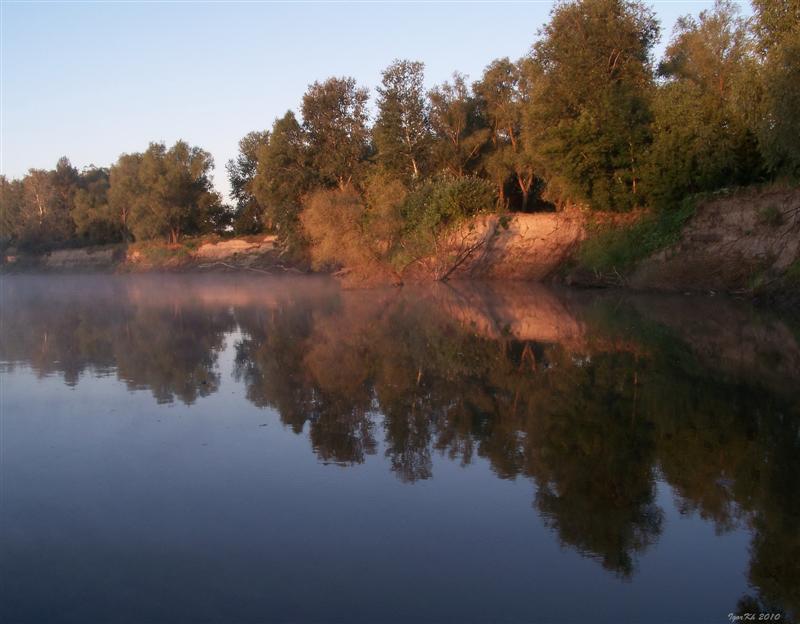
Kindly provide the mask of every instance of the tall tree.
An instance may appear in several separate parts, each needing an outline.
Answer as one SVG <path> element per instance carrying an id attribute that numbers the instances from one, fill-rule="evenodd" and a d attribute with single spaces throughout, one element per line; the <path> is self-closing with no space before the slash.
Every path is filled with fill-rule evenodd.
<path id="1" fill-rule="evenodd" d="M 337 78 L 333 77 L 321 83 L 317 82 L 310 85 L 302 100 L 303 125 L 308 143 L 311 164 L 323 183 L 338 186 L 343 189 L 357 177 L 362 164 L 368 153 L 369 132 L 367 127 L 368 117 L 366 106 L 368 98 L 368 89 L 357 87 L 355 79 L 349 77 Z"/>
<path id="2" fill-rule="evenodd" d="M 55 246 L 66 243 L 74 234 L 74 224 L 70 215 L 78 180 L 77 172 L 66 157 L 61 157 L 54 170 L 31 169 L 22 180 L 22 192 L 17 233 L 18 240 L 25 246 L 42 248 Z"/>
<path id="3" fill-rule="evenodd" d="M 0 175 L 0 245 L 6 245 L 18 239 L 21 231 L 24 199 L 24 189 L 22 181 L 14 179 L 10 180 L 4 175 Z"/>
<path id="4" fill-rule="evenodd" d="M 117 222 L 123 237 L 127 238 L 132 235 L 129 220 L 135 206 L 146 200 L 144 187 L 140 177 L 140 170 L 143 157 L 143 153 L 133 153 L 131 154 L 122 154 L 110 169 L 108 199 L 109 219 Z"/>
<path id="5" fill-rule="evenodd" d="M 800 0 L 753 0 L 755 13 L 754 26 L 763 62 L 761 87 L 763 91 L 758 129 L 758 135 L 760 147 L 769 168 L 774 174 L 800 178 Z"/>
<path id="6" fill-rule="evenodd" d="M 262 147 L 269 143 L 269 131 L 253 131 L 244 136 L 239 143 L 239 153 L 236 158 L 229 160 L 226 166 L 231 187 L 230 197 L 236 201 L 234 212 L 234 228 L 237 233 L 243 233 L 247 234 L 260 232 L 264 226 L 262 221 L 264 210 L 255 197 L 253 191 L 253 183 L 258 167 L 258 154 Z"/>
<path id="7" fill-rule="evenodd" d="M 713 9 L 701 11 L 697 20 L 688 16 L 679 19 L 658 72 L 667 80 L 655 93 L 653 104 L 653 141 L 647 161 L 647 189 L 652 202 L 662 207 L 674 205 L 688 194 L 716 189 L 726 185 L 750 183 L 760 175 L 762 164 L 755 136 L 741 105 L 747 99 L 743 93 L 749 72 L 755 71 L 746 22 L 739 16 L 737 7 L 728 0 L 717 0 Z"/>
<path id="8" fill-rule="evenodd" d="M 672 39 L 658 68 L 659 74 L 672 80 L 688 80 L 700 87 L 703 92 L 714 94 L 722 101 L 731 98 L 737 77 L 750 52 L 746 21 L 739 15 L 738 6 L 729 0 L 716 0 L 713 10 L 702 10 L 697 20 L 688 15 L 677 19 Z"/>
<path id="9" fill-rule="evenodd" d="M 501 202 L 505 200 L 505 186 L 510 179 L 522 196 L 521 206 L 523 210 L 527 207 L 529 196 L 534 180 L 534 163 L 522 138 L 523 126 L 523 114 L 527 101 L 527 92 L 525 75 L 519 64 L 515 64 L 506 57 L 492 62 L 485 70 L 482 79 L 474 84 L 474 90 L 480 99 L 480 105 L 491 128 L 491 150 L 485 157 L 485 167 L 498 187 L 498 195 Z"/>
<path id="10" fill-rule="evenodd" d="M 431 135 L 424 89 L 424 64 L 418 61 L 396 60 L 382 73 L 382 85 L 377 88 L 378 115 L 373 128 L 373 139 L 377 153 L 377 160 L 385 171 L 407 182 L 418 179 L 426 173 L 430 158 Z"/>
<path id="11" fill-rule="evenodd" d="M 476 164 L 482 148 L 488 139 L 490 132 L 481 116 L 477 100 L 467 84 L 465 75 L 455 72 L 451 82 L 446 82 L 433 88 L 428 95 L 430 102 L 430 123 L 435 136 L 434 159 L 439 171 L 459 176 L 465 175 Z"/>
<path id="12" fill-rule="evenodd" d="M 98 243 L 115 242 L 120 240 L 124 237 L 123 223 L 116 219 L 109 206 L 108 193 L 110 185 L 109 178 L 109 171 L 104 168 L 89 167 L 80 173 L 80 187 L 76 192 L 71 214 L 76 226 L 76 234 L 90 242 Z"/>
<path id="13" fill-rule="evenodd" d="M 266 227 L 271 230 L 277 230 L 279 235 L 285 239 L 293 234 L 297 227 L 301 196 L 311 188 L 314 178 L 311 168 L 305 132 L 292 111 L 288 111 L 283 117 L 275 120 L 267 141 L 259 147 L 256 170 L 252 183 L 252 195 L 263 209 L 263 219 Z"/>
<path id="14" fill-rule="evenodd" d="M 214 164 L 210 154 L 198 147 L 192 147 L 181 140 L 169 149 L 162 143 L 152 143 L 142 156 L 136 181 L 123 181 L 130 187 L 139 184 L 142 194 L 141 200 L 134 203 L 129 219 L 130 228 L 138 240 L 166 236 L 171 243 L 177 242 L 183 234 L 199 233 L 213 229 L 221 211 L 220 196 L 213 190 L 210 174 Z M 112 184 L 118 180 L 112 179 Z"/>
<path id="15" fill-rule="evenodd" d="M 768 51 L 763 72 L 763 114 L 758 131 L 760 147 L 769 168 L 774 173 L 800 179 L 800 26 L 787 34 Z"/>
<path id="16" fill-rule="evenodd" d="M 660 31 L 652 10 L 636 0 L 572 0 L 556 5 L 549 23 L 540 31 L 541 39 L 533 46 L 532 61 L 536 66 L 528 114 L 532 140 L 538 145 L 549 174 L 563 179 L 565 199 L 585 201 L 595 208 L 619 210 L 629 209 L 639 202 L 640 160 L 649 141 L 649 121 L 648 96 L 653 80 L 651 52 Z"/>
<path id="17" fill-rule="evenodd" d="M 771 48 L 778 44 L 786 37 L 800 28 L 800 0 L 751 0 L 755 15 L 754 27 L 762 53 L 766 55 Z"/>

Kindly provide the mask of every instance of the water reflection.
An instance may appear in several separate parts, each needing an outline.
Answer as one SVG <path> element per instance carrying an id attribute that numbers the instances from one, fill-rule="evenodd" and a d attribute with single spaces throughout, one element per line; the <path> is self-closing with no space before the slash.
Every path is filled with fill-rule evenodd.
<path id="1" fill-rule="evenodd" d="M 433 478 L 436 453 L 465 465 L 483 457 L 500 479 L 528 478 L 535 510 L 564 546 L 594 560 L 620 579 L 635 577 L 638 559 L 663 534 L 664 512 L 657 500 L 657 481 L 668 482 L 682 513 L 700 515 L 721 534 L 743 526 L 752 531 L 749 578 L 753 593 L 742 597 L 738 608 L 800 613 L 800 347 L 796 324 L 728 302 L 561 292 L 519 285 L 433 286 L 366 292 L 342 292 L 325 280 L 296 281 L 231 278 L 150 276 L 133 278 L 8 278 L 4 284 L 0 360 L 6 372 L 25 365 L 40 376 L 61 375 L 67 385 L 79 384 L 82 376 L 116 375 L 131 390 L 149 390 L 158 403 L 180 401 L 188 405 L 216 392 L 220 384 L 219 358 L 229 340 L 234 342 L 233 376 L 255 406 L 275 409 L 285 426 L 308 437 L 313 452 L 325 463 L 355 465 L 383 450 L 388 468 L 404 483 Z"/>

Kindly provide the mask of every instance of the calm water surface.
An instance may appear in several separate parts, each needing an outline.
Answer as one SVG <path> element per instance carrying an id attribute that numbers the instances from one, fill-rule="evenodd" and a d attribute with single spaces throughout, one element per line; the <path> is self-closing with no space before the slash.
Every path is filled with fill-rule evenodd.
<path id="1" fill-rule="evenodd" d="M 1 407 L 0 620 L 4 622 L 728 622 L 731 612 L 781 613 L 784 622 L 800 613 L 800 340 L 797 322 L 738 304 L 709 298 L 655 297 L 555 291 L 523 285 L 448 285 L 345 293 L 327 280 L 221 276 L 3 277 L 0 339 Z"/>

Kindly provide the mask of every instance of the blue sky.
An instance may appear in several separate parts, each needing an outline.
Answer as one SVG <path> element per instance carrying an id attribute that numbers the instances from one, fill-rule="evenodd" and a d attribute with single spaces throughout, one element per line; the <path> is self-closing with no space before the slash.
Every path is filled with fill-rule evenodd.
<path id="1" fill-rule="evenodd" d="M 382 71 L 395 57 L 425 61 L 427 83 L 432 86 L 459 70 L 476 80 L 490 60 L 505 56 L 518 58 L 527 52 L 550 11 L 552 2 L 338 2 L 334 3 L 200 2 L 2 2 L 2 50 L 0 168 L 8 177 L 20 177 L 31 167 L 52 167 L 61 155 L 67 155 L 77 167 L 112 164 L 121 152 L 142 151 L 152 139 L 171 143 L 180 138 L 209 151 L 216 158 L 215 185 L 227 194 L 224 163 L 236 154 L 238 140 L 250 130 L 268 128 L 275 117 L 297 107 L 308 83 L 334 75 L 350 75 L 374 90 Z M 652 3 L 662 23 L 662 48 L 678 16 L 710 7 L 712 3 L 695 0 Z"/>

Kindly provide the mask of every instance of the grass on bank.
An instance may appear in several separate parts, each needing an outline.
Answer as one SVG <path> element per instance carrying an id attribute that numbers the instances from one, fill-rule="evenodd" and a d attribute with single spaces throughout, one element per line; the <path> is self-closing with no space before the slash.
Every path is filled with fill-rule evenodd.
<path id="1" fill-rule="evenodd" d="M 579 265 L 599 273 L 617 272 L 622 273 L 630 270 L 640 261 L 658 251 L 677 243 L 685 224 L 695 213 L 696 202 L 694 198 L 683 202 L 677 209 L 649 213 L 629 225 L 611 224 L 597 224 L 590 226 L 587 238 L 582 244 L 577 255 Z"/>

